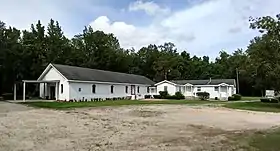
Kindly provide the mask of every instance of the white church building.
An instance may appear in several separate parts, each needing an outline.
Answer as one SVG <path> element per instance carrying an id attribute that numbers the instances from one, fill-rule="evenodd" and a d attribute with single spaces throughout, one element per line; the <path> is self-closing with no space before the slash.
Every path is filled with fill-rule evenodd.
<path id="1" fill-rule="evenodd" d="M 44 99 L 59 100 L 85 100 L 98 99 L 131 97 L 131 99 L 143 99 L 145 95 L 149 94 L 149 88 L 154 82 L 146 77 L 138 75 L 115 72 L 93 69 L 73 66 L 54 64 L 49 64 L 37 80 L 23 80 L 23 100 L 25 100 L 25 91 L 26 83 L 40 83 L 40 97 Z"/>

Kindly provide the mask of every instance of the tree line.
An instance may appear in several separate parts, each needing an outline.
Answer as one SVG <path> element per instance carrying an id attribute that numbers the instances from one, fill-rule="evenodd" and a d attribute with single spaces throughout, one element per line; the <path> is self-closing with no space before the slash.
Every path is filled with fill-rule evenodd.
<path id="1" fill-rule="evenodd" d="M 85 27 L 83 31 L 79 34 L 70 39 L 65 36 L 59 23 L 51 19 L 49 23 L 45 28 L 39 20 L 36 24 L 31 24 L 30 30 L 19 30 L 14 27 L 8 27 L 5 23 L 0 21 L 0 94 L 13 92 L 13 84 L 24 79 L 37 79 L 44 69 L 49 63 L 53 63 L 71 65 L 106 70 L 143 75 L 157 82 L 166 79 L 171 80 L 182 79 L 237 78 L 237 74 L 239 75 L 240 91 L 241 95 L 262 95 L 265 89 L 271 89 L 280 90 L 280 14 L 275 17 L 268 16 L 249 19 L 251 30 L 257 30 L 262 34 L 251 40 L 246 50 L 238 49 L 231 54 L 221 50 L 219 55 L 214 61 L 210 61 L 208 56 L 199 57 L 197 56 L 191 56 L 186 50 L 178 50 L 173 43 L 167 42 L 161 45 L 151 44 L 138 50 L 121 48 L 118 39 L 112 34 L 106 34 L 101 31 L 95 31 L 90 27 Z M 28 90 L 32 92 L 35 87 L 29 87 Z"/>

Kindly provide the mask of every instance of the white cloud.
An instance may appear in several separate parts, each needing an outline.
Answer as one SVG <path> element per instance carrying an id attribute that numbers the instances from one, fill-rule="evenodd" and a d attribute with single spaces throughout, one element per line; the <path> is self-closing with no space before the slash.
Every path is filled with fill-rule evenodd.
<path id="1" fill-rule="evenodd" d="M 30 29 L 30 25 L 36 23 L 39 19 L 43 25 L 47 25 L 51 19 L 58 20 L 64 31 L 66 35 L 70 37 L 77 33 L 82 31 L 83 26 L 87 24 L 86 22 L 81 23 L 86 16 L 85 14 L 93 15 L 92 14 L 93 11 L 98 11 L 102 12 L 102 10 L 108 11 L 104 7 L 92 5 L 99 0 L 85 0 L 81 1 L 73 0 L 62 1 L 52 0 L 1 0 L 0 11 L 0 20 L 4 22 L 9 26 L 13 26 L 21 30 Z M 77 25 L 79 26 L 77 29 Z"/>
<path id="2" fill-rule="evenodd" d="M 139 27 L 123 22 L 112 22 L 105 16 L 98 18 L 90 24 L 95 29 L 115 34 L 120 41 L 122 47 L 129 48 L 133 47 L 138 49 L 149 44 L 161 44 L 165 42 L 174 42 L 178 48 L 182 50 L 188 50 L 191 54 L 200 56 L 205 55 L 209 55 L 212 57 L 216 57 L 222 48 L 231 52 L 239 48 L 246 48 L 250 40 L 259 33 L 250 29 L 248 20 L 250 16 L 259 17 L 257 16 L 276 15 L 279 9 L 280 1 L 276 0 L 269 0 L 265 1 L 261 0 L 210 0 L 203 3 L 198 4 L 190 8 L 186 7 L 186 9 L 172 13 L 169 17 L 163 19 L 159 22 L 154 22 L 147 26 L 143 27 Z M 139 8 L 145 9 L 142 5 L 144 3 L 140 1 L 136 2 L 141 4 Z M 152 2 L 153 5 L 158 6 Z M 152 10 L 150 13 L 154 13 Z"/>
<path id="3" fill-rule="evenodd" d="M 170 9 L 166 7 L 162 7 L 155 3 L 156 2 L 151 1 L 147 2 L 143 2 L 142 0 L 138 0 L 130 4 L 128 10 L 131 11 L 145 11 L 145 13 L 152 16 L 161 15 L 165 15 L 170 13 Z"/>

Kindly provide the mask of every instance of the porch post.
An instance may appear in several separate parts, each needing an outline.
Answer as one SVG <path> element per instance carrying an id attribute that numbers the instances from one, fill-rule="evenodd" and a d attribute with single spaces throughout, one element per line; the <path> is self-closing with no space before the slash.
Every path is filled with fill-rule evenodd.
<path id="1" fill-rule="evenodd" d="M 26 84 L 23 80 L 23 100 L 25 103 L 25 90 Z"/>
<path id="2" fill-rule="evenodd" d="M 221 99 L 221 92 L 220 94 L 221 90 L 221 86 L 219 86 L 219 99 Z"/>
<path id="3" fill-rule="evenodd" d="M 55 95 L 57 101 L 58 99 L 58 82 L 56 82 L 55 85 Z"/>
<path id="4" fill-rule="evenodd" d="M 43 83 L 43 88 L 44 86 L 43 91 L 43 98 L 46 99 L 45 96 L 45 83 Z"/>
<path id="5" fill-rule="evenodd" d="M 16 102 L 16 82 L 14 85 L 14 99 Z"/>

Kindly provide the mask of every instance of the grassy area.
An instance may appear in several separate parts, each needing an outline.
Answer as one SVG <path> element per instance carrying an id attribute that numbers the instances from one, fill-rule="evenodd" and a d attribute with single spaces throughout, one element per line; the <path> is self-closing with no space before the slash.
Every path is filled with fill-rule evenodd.
<path id="1" fill-rule="evenodd" d="M 223 106 L 225 107 L 235 109 L 249 110 L 254 111 L 272 112 L 280 112 L 280 104 L 276 103 L 270 103 L 254 102 L 236 102 L 234 103 L 228 103 Z"/>
<path id="2" fill-rule="evenodd" d="M 244 101 L 249 101 L 256 100 L 260 100 L 261 97 L 250 97 L 242 96 L 241 100 Z"/>
<path id="3" fill-rule="evenodd" d="M 275 129 L 267 132 L 259 133 L 253 135 L 250 139 L 249 144 L 250 146 L 262 151 L 278 151 L 280 148 L 280 142 L 279 144 L 280 136 L 280 129 Z"/>
<path id="4" fill-rule="evenodd" d="M 191 105 L 202 104 L 206 104 L 210 103 L 209 101 L 189 100 L 173 100 L 153 101 L 148 101 L 130 100 L 119 100 L 115 101 L 111 101 L 93 102 L 25 102 L 21 104 L 24 104 L 35 107 L 47 108 L 60 109 L 78 108 L 85 107 L 93 107 L 108 106 L 112 106 L 131 105 L 140 105 L 159 104 L 187 104 Z M 214 103 L 218 103 L 220 102 L 216 102 Z"/>

